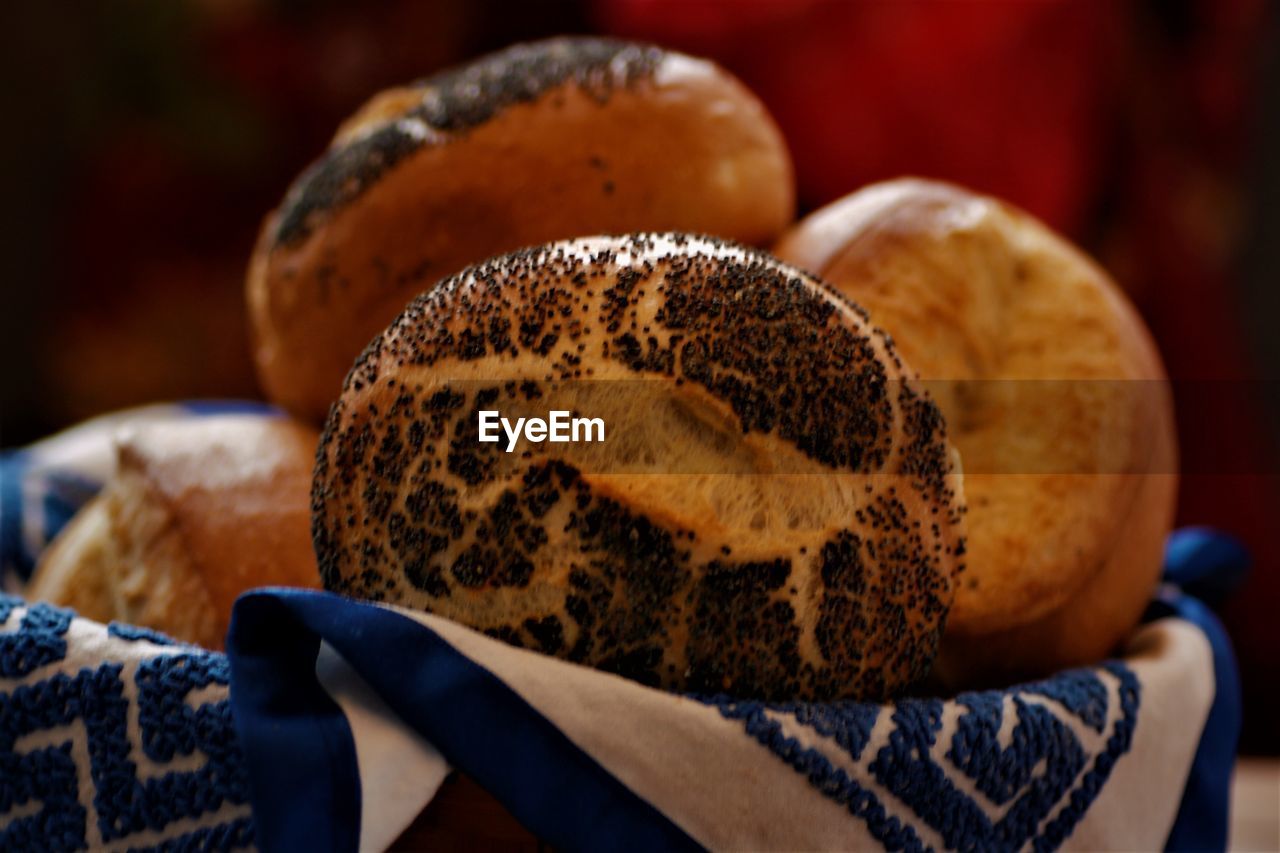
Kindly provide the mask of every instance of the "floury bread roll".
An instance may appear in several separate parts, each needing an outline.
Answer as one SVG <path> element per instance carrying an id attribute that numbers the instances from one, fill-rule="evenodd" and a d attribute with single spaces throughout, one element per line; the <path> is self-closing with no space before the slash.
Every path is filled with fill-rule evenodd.
<path id="1" fill-rule="evenodd" d="M 123 431 L 117 443 L 117 470 L 97 497 L 83 507 L 43 554 L 25 597 L 71 607 L 83 616 L 102 622 L 115 620 L 162 631 L 178 639 L 215 649 L 222 648 L 234 600 L 245 589 L 263 586 L 319 587 L 319 578 L 309 534 L 309 490 L 318 432 L 286 419 L 247 415 L 221 415 L 188 420 L 141 424 Z"/>
<path id="2" fill-rule="evenodd" d="M 1104 658 L 1131 631 L 1154 590 L 1176 496 L 1176 446 L 1169 392 L 1159 356 L 1140 318 L 1101 269 L 1030 216 L 1001 202 L 940 183 L 902 179 L 869 187 L 814 213 L 788 233 L 776 248 L 778 256 L 818 274 L 865 307 L 926 381 L 942 409 L 964 463 L 969 537 L 966 573 L 958 588 L 936 671 L 951 686 L 1035 676 Z"/>
<path id="3" fill-rule="evenodd" d="M 321 423 L 356 355 L 414 296 L 466 265 L 525 246 L 581 235 L 667 229 L 695 231 L 766 246 L 789 224 L 795 207 L 792 168 L 781 134 L 758 100 L 736 80 L 711 63 L 648 46 L 591 38 L 565 38 L 516 46 L 415 84 L 381 93 L 340 128 L 328 152 L 299 178 L 264 225 L 248 276 L 247 288 L 258 370 L 268 396 L 300 417 Z"/>
<path id="4" fill-rule="evenodd" d="M 785 700 L 884 696 L 925 675 L 933 658 L 964 549 L 959 474 L 940 414 L 885 338 L 855 308 L 819 282 L 759 252 L 703 237 L 639 235 L 575 240 L 517 252 L 468 269 L 415 300 L 355 364 L 322 434 L 313 493 L 314 539 L 324 585 L 347 595 L 427 609 L 510 642 L 665 688 Z M 525 428 L 513 444 L 491 424 L 554 418 L 557 410 L 601 425 L 599 433 L 553 443 L 547 429 Z"/>

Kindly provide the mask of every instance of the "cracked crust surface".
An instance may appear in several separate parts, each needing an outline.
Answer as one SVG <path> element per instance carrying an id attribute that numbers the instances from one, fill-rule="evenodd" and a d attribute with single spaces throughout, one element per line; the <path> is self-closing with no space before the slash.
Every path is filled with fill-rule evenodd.
<path id="1" fill-rule="evenodd" d="M 959 474 L 944 422 L 890 344 L 855 307 L 812 278 L 751 249 L 711 239 L 669 234 L 575 240 L 518 252 L 469 268 L 413 302 L 356 362 L 322 435 L 313 488 L 313 534 L 324 585 L 345 594 L 430 610 L 511 642 L 669 689 L 786 699 L 884 696 L 924 676 L 935 654 L 964 550 Z M 605 419 L 604 443 L 523 443 L 513 452 L 476 440 L 479 409 L 495 410 L 512 419 L 558 409 Z"/>

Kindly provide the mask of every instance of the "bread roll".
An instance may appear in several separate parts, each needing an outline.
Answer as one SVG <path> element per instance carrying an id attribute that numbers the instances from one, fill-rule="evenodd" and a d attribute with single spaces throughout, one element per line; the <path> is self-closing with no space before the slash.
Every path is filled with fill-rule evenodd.
<path id="1" fill-rule="evenodd" d="M 259 374 L 269 397 L 300 417 L 321 423 L 356 355 L 416 295 L 464 266 L 522 246 L 589 234 L 671 229 L 705 232 L 765 246 L 785 228 L 795 208 L 792 169 L 781 135 L 759 101 L 736 80 L 711 63 L 647 46 L 593 38 L 563 38 L 514 47 L 407 87 L 381 93 L 341 127 L 328 152 L 293 184 L 279 210 L 266 219 L 246 284 Z"/>
<path id="2" fill-rule="evenodd" d="M 220 416 L 140 425 L 122 433 L 117 445 L 117 470 L 100 494 L 83 507 L 42 556 L 25 596 L 75 608 L 82 616 L 103 622 L 115 620 L 158 630 L 178 639 L 213 649 L 222 649 L 233 602 L 244 589 L 265 586 L 319 587 L 319 578 L 309 536 L 309 490 L 317 431 L 282 418 L 239 415 Z"/>
<path id="3" fill-rule="evenodd" d="M 821 283 L 755 250 L 680 234 L 575 240 L 518 252 L 471 268 L 420 297 L 360 356 L 322 434 L 313 497 L 315 544 L 324 584 L 332 591 L 429 610 L 511 642 L 670 689 L 780 699 L 882 697 L 921 677 L 931 665 L 963 547 L 959 477 L 942 419 L 883 335 Z M 603 441 L 494 443 L 480 442 L 480 412 L 490 409 L 514 422 L 560 410 L 603 421 Z"/>
<path id="4" fill-rule="evenodd" d="M 1154 589 L 1176 500 L 1176 448 L 1170 397 L 1163 367 L 1147 330 L 1119 290 L 1093 262 L 1021 210 L 946 184 L 902 179 L 868 187 L 813 214 L 788 233 L 775 248 L 778 256 L 819 274 L 868 309 L 874 322 L 890 332 L 896 345 L 934 392 L 964 461 L 969 529 L 967 571 L 957 590 L 937 671 L 949 685 L 1003 682 L 1097 660 L 1114 650 L 1136 623 Z"/>

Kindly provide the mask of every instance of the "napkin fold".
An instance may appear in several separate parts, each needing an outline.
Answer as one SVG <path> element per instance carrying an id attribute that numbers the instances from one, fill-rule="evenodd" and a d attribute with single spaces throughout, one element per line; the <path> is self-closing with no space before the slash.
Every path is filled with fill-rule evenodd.
<path id="1" fill-rule="evenodd" d="M 250 591 L 237 603 L 226 655 L 193 648 L 131 625 L 99 625 L 47 604 L 0 597 L 0 849 L 162 848 L 321 850 L 383 849 L 433 797 L 450 766 L 467 772 L 543 840 L 567 849 L 805 848 L 998 849 L 1213 849 L 1226 844 L 1226 790 L 1239 722 L 1238 687 L 1222 628 L 1203 605 L 1167 586 L 1122 658 L 1009 689 L 885 703 L 769 703 L 674 695 L 510 646 L 436 617 L 300 589 Z"/>
<path id="2" fill-rule="evenodd" d="M 883 703 L 771 703 L 671 694 L 510 646 L 438 617 L 301 589 L 262 589 L 245 594 L 236 604 L 225 655 L 181 644 L 134 626 L 96 624 L 57 607 L 0 594 L 0 849 L 377 850 L 391 843 L 435 795 L 451 767 L 467 772 L 539 838 L 565 849 L 860 849 L 1222 849 L 1226 844 L 1229 780 L 1240 723 L 1238 676 L 1225 634 L 1210 610 L 1183 589 L 1214 590 L 1244 571 L 1248 557 L 1238 543 L 1214 531 L 1190 529 L 1170 537 L 1165 582 L 1121 658 L 1008 689 Z M 101 483 L 117 422 L 0 457 L 0 556 L 14 586 L 68 513 Z M 49 489 L 80 476 L 82 490 Z"/>

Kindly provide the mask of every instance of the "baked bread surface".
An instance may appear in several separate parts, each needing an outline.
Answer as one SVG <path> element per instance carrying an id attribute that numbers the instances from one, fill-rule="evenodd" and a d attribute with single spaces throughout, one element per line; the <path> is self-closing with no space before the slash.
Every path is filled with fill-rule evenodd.
<path id="1" fill-rule="evenodd" d="M 220 414 L 198 419 L 137 425 L 122 432 L 117 444 L 117 469 L 100 494 L 78 512 L 42 556 L 25 596 L 75 608 L 81 615 L 102 622 L 119 621 L 159 630 L 175 638 L 213 649 L 222 649 L 233 603 L 241 592 L 259 586 L 319 587 L 319 576 L 309 534 L 309 490 L 318 432 L 283 418 Z"/>
<path id="2" fill-rule="evenodd" d="M 340 128 L 328 152 L 300 176 L 264 226 L 249 270 L 247 289 L 259 376 L 269 397 L 300 417 L 321 423 L 355 357 L 416 295 L 465 266 L 520 247 L 590 234 L 659 230 L 696 231 L 765 246 L 784 229 L 794 213 L 793 171 L 781 134 L 761 104 L 741 83 L 711 63 L 645 45 L 595 38 L 562 38 L 511 47 L 468 65 L 377 96 Z"/>
<path id="3" fill-rule="evenodd" d="M 907 179 L 869 186 L 811 215 L 788 232 L 775 248 L 778 256 L 820 275 L 870 311 L 935 396 L 963 459 L 969 516 L 967 569 L 951 612 L 938 673 L 955 683 L 1000 683 L 1099 660 L 1113 651 L 1136 623 L 1154 589 L 1173 515 L 1177 481 L 1176 445 L 1170 395 L 1163 366 L 1147 330 L 1118 288 L 1096 264 L 1029 215 L 994 199 L 938 182 Z"/>
<path id="4" fill-rule="evenodd" d="M 959 472 L 937 409 L 886 340 L 855 307 L 815 280 L 757 251 L 711 239 L 667 234 L 568 241 L 514 253 L 471 268 L 414 301 L 357 361 L 323 432 L 313 491 L 314 539 L 324 585 L 345 594 L 433 611 L 511 642 L 670 689 L 786 699 L 884 696 L 924 675 L 933 657 L 964 550 Z M 522 442 L 514 450 L 478 440 L 478 411 L 494 409 L 510 420 L 561 410 L 605 421 L 604 442 Z"/>

